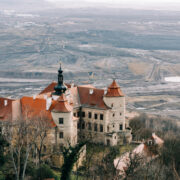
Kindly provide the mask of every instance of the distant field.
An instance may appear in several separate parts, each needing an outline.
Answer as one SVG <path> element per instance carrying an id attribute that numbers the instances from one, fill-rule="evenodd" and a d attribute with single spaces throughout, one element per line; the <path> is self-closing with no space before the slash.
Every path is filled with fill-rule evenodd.
<path id="1" fill-rule="evenodd" d="M 0 96 L 16 98 L 25 95 L 30 95 L 38 93 L 52 81 L 57 79 L 57 70 L 59 66 L 59 61 L 62 61 L 63 68 L 66 82 L 78 84 L 90 83 L 97 87 L 102 88 L 106 87 L 111 83 L 112 79 L 117 79 L 124 92 L 128 97 L 127 109 L 151 113 L 167 115 L 176 118 L 180 117 L 178 110 L 180 101 L 180 88 L 178 83 L 170 83 L 165 81 L 166 77 L 180 76 L 180 48 L 179 44 L 180 40 L 180 33 L 179 12 L 153 11 L 148 11 L 120 9 L 73 9 L 55 9 L 41 11 L 22 13 L 14 11 L 0 11 Z M 93 72 L 94 78 L 89 77 L 89 72 Z"/>

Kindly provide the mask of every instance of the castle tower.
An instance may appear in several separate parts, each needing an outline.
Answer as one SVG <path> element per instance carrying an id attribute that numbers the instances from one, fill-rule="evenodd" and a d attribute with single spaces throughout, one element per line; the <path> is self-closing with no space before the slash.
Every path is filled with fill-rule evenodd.
<path id="1" fill-rule="evenodd" d="M 119 132 L 125 130 L 125 97 L 121 90 L 119 86 L 116 82 L 114 79 L 112 83 L 108 88 L 107 93 L 105 94 L 103 99 L 106 105 L 112 108 L 109 114 L 109 126 L 110 132 Z"/>
<path id="2" fill-rule="evenodd" d="M 55 92 L 52 95 L 56 96 L 55 100 L 53 101 L 52 106 L 51 113 L 54 121 L 57 126 L 57 130 L 56 134 L 57 144 L 60 146 L 68 146 L 69 144 L 74 145 L 77 143 L 77 122 L 73 117 L 73 109 L 72 105 L 70 105 L 65 96 L 65 92 L 67 89 L 63 82 L 63 72 L 60 64 L 60 67 L 58 71 L 58 83 L 56 87 L 54 88 Z"/>

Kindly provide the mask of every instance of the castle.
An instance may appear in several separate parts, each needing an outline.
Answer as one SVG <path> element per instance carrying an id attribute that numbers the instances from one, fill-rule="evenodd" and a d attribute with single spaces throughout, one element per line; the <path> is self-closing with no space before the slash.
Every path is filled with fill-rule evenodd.
<path id="1" fill-rule="evenodd" d="M 83 85 L 77 86 L 73 84 L 64 84 L 63 79 L 63 71 L 60 65 L 58 72 L 58 83 L 53 82 L 38 95 L 31 97 L 25 97 L 15 100 L 0 98 L 0 121 L 4 121 L 8 119 L 15 120 L 19 117 L 26 114 L 28 118 L 37 117 L 46 117 L 49 121 L 51 128 L 52 144 L 60 146 L 66 146 L 69 144 L 74 145 L 82 139 L 88 139 L 95 143 L 100 143 L 112 146 L 125 143 L 125 142 L 129 143 L 132 138 L 128 122 L 125 118 L 125 97 L 115 80 L 112 83 L 106 90 L 96 88 L 91 85 Z"/>

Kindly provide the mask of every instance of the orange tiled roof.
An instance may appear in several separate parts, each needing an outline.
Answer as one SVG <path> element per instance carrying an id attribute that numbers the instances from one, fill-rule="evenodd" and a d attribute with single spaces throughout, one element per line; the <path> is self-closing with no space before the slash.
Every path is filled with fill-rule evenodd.
<path id="1" fill-rule="evenodd" d="M 7 120 L 12 118 L 12 103 L 14 100 L 6 98 L 0 98 L 0 120 Z M 4 103 L 5 99 L 7 101 L 7 105 L 5 107 Z"/>
<path id="2" fill-rule="evenodd" d="M 107 107 L 103 100 L 104 92 L 104 90 L 103 89 L 90 88 L 86 87 L 78 87 L 78 89 L 80 100 L 81 105 L 87 106 L 92 108 L 109 109 L 108 105 Z M 90 92 L 90 89 L 93 89 L 93 93 L 92 94 L 88 93 Z"/>
<path id="3" fill-rule="evenodd" d="M 50 110 L 46 110 L 46 101 L 45 99 L 41 99 L 39 98 L 33 99 L 33 97 L 23 97 L 22 99 L 21 97 L 21 101 L 22 115 L 25 117 L 23 118 L 27 118 L 24 116 L 27 116 L 29 118 L 47 117 L 50 122 L 51 126 L 54 127 L 57 125 L 55 124 L 51 115 L 51 111 Z"/>
<path id="4" fill-rule="evenodd" d="M 108 97 L 123 97 L 124 95 L 121 90 L 119 86 L 114 79 L 112 83 L 108 88 L 107 93 L 105 96 Z"/>
<path id="5" fill-rule="evenodd" d="M 93 85 L 89 84 L 85 85 L 78 85 L 78 87 L 84 87 L 91 88 L 95 88 Z"/>
<path id="6" fill-rule="evenodd" d="M 74 87 L 69 89 L 70 90 L 70 94 L 71 94 L 69 97 L 70 103 L 73 103 L 74 107 L 79 107 L 80 105 L 79 94 L 78 93 L 77 86 Z"/>
<path id="7" fill-rule="evenodd" d="M 54 87 L 58 84 L 55 82 L 53 82 L 47 86 L 44 90 L 39 93 L 42 94 L 50 92 L 54 92 Z"/>
<path id="8" fill-rule="evenodd" d="M 66 99 L 64 94 L 62 94 L 55 103 L 53 108 L 52 109 L 53 112 L 61 112 L 65 113 L 70 112 L 74 109 L 73 108 L 68 102 L 67 99 Z"/>

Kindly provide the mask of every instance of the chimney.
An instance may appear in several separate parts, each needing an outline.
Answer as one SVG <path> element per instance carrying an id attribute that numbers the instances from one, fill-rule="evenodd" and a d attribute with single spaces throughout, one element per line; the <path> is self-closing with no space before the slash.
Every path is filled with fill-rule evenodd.
<path id="1" fill-rule="evenodd" d="M 36 98 L 36 95 L 33 95 L 33 100 L 37 99 Z"/>
<path id="2" fill-rule="evenodd" d="M 104 91 L 104 95 L 108 94 L 107 93 L 107 88 L 105 88 Z"/>
<path id="3" fill-rule="evenodd" d="M 47 95 L 44 95 L 44 99 L 46 100 L 47 99 Z"/>
<path id="4" fill-rule="evenodd" d="M 47 98 L 46 101 L 46 110 L 48 111 L 52 103 L 52 98 Z"/>
<path id="5" fill-rule="evenodd" d="M 59 97 L 60 96 L 52 95 L 53 100 L 55 100 L 56 101 Z"/>
<path id="6" fill-rule="evenodd" d="M 94 90 L 92 89 L 90 89 L 89 92 L 89 94 L 93 94 Z"/>
<path id="7" fill-rule="evenodd" d="M 8 100 L 4 100 L 4 106 L 7 106 L 8 104 Z"/>

